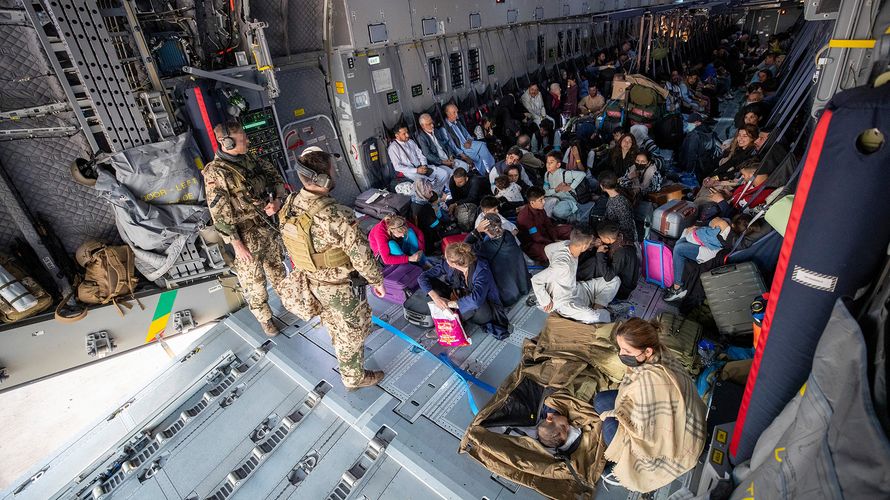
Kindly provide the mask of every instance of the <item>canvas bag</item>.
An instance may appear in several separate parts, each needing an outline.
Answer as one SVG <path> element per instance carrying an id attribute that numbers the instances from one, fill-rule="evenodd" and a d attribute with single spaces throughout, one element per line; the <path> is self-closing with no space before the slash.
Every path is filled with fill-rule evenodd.
<path id="1" fill-rule="evenodd" d="M 0 295 L 0 323 L 12 323 L 34 315 L 48 308 L 52 303 L 52 297 L 13 260 L 4 256 L 0 256 L 0 266 L 15 279 L 6 285 L 0 285 L 0 289 L 17 284 L 21 285 L 33 298 L 36 302 L 25 311 L 20 311 L 15 308 L 13 304 L 4 297 Z"/>
<path id="2" fill-rule="evenodd" d="M 138 279 L 135 275 L 134 254 L 129 245 L 111 246 L 104 245 L 92 252 L 90 261 L 86 263 L 84 279 L 77 287 L 77 299 L 86 304 L 102 305 L 110 303 L 114 303 L 122 315 L 121 304 L 129 310 L 132 306 L 125 300 L 121 302 L 117 299 L 127 296 L 135 300 L 140 307 L 144 309 L 141 303 L 135 298 L 134 294 Z"/>

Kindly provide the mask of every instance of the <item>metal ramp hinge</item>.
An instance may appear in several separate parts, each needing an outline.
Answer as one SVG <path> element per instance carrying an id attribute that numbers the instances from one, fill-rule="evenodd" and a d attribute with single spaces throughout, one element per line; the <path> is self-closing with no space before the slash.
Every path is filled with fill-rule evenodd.
<path id="1" fill-rule="evenodd" d="M 88 356 L 102 358 L 106 357 L 109 353 L 113 352 L 116 346 L 112 337 L 107 331 L 103 330 L 101 331 L 87 334 L 86 339 L 86 352 Z"/>
<path id="2" fill-rule="evenodd" d="M 364 451 L 354 463 L 342 476 L 340 480 L 331 493 L 327 496 L 327 500 L 346 500 L 361 481 L 373 468 L 381 462 L 387 447 L 395 437 L 396 433 L 390 427 L 382 426 L 370 441 L 368 445 Z"/>

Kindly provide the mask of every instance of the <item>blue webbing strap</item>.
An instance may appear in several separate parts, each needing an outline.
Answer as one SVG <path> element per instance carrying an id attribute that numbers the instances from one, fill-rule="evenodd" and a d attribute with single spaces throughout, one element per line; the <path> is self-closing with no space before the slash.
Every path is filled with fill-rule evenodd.
<path id="1" fill-rule="evenodd" d="M 398 329 L 374 315 L 372 315 L 372 323 L 386 330 L 407 343 L 412 346 L 431 356 L 442 363 L 454 372 L 465 388 L 468 398 L 469 405 L 473 415 L 477 415 L 479 410 L 469 384 L 472 383 L 484 390 L 493 394 L 497 391 L 495 388 L 467 372 L 461 369 L 448 358 L 447 354 L 443 353 L 437 356 L 431 352 L 424 346 L 402 331 Z"/>

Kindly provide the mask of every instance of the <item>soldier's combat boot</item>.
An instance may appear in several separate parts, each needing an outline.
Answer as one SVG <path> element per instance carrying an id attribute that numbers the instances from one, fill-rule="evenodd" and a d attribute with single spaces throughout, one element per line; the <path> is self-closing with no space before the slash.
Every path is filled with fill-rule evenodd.
<path id="1" fill-rule="evenodd" d="M 371 371 L 365 370 L 364 375 L 362 379 L 357 385 L 353 386 L 346 386 L 346 390 L 353 391 L 361 388 L 373 386 L 377 384 L 384 379 L 384 372 L 380 371 Z"/>
<path id="2" fill-rule="evenodd" d="M 277 336 L 280 332 L 279 328 L 274 322 L 274 320 L 270 319 L 265 322 L 261 323 L 261 325 L 264 331 L 266 336 L 271 337 Z"/>

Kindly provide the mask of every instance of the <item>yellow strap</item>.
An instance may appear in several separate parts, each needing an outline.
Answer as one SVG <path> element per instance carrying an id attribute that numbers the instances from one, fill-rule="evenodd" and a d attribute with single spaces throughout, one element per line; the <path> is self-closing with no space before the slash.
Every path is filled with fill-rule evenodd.
<path id="1" fill-rule="evenodd" d="M 875 47 L 876 41 L 874 40 L 845 40 L 833 39 L 829 41 L 829 47 L 832 48 L 863 49 L 871 49 Z"/>

